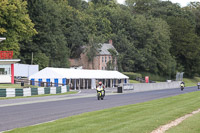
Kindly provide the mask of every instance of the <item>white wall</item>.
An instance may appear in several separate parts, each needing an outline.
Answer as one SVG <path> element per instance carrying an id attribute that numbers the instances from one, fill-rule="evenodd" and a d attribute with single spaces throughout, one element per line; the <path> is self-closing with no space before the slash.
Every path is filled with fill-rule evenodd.
<path id="1" fill-rule="evenodd" d="M 127 84 L 123 84 L 123 89 L 133 89 L 135 93 L 136 92 L 149 91 L 155 90 L 159 90 L 168 89 L 180 88 L 180 85 L 181 81 L 175 81 L 173 82 L 167 82 L 151 83 L 137 83 Z"/>
<path id="2" fill-rule="evenodd" d="M 39 65 L 35 65 L 21 64 L 14 64 L 14 74 L 15 76 L 28 77 L 31 75 L 32 75 L 38 72 L 39 70 Z"/>
<path id="3" fill-rule="evenodd" d="M 0 83 L 11 83 L 11 75 L 0 75 Z"/>

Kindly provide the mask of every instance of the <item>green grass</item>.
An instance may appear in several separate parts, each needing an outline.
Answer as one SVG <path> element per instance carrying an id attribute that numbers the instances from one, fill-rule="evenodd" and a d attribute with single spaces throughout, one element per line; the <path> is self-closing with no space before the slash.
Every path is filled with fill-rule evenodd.
<path id="1" fill-rule="evenodd" d="M 24 96 L 10 97 L 0 97 L 0 100 L 13 99 L 21 98 L 25 98 L 38 97 L 51 96 L 58 95 L 62 95 L 75 94 L 79 92 L 76 91 L 70 91 L 70 92 L 55 94 L 46 94 L 38 95 L 28 96 Z"/>
<path id="2" fill-rule="evenodd" d="M 129 83 L 141 83 L 139 81 L 133 80 L 129 80 Z"/>
<path id="3" fill-rule="evenodd" d="M 200 133 L 200 125 L 199 127 L 200 123 L 200 113 L 197 114 L 193 115 L 193 116 L 188 118 L 188 119 L 185 120 L 177 126 L 172 128 L 165 133 Z"/>
<path id="4" fill-rule="evenodd" d="M 169 123 L 169 122 L 178 118 L 184 115 L 200 108 L 200 90 L 195 92 L 189 93 L 171 97 L 167 98 L 159 99 L 147 102 L 136 104 L 118 107 L 92 112 L 86 113 L 57 120 L 53 122 L 32 126 L 27 127 L 23 128 L 15 129 L 8 132 L 15 133 L 27 133 L 25 132 L 34 133 L 103 133 L 101 132 L 108 133 L 149 133 L 160 126 Z M 97 102 L 100 104 L 107 101 Z"/>
<path id="5" fill-rule="evenodd" d="M 23 88 L 27 87 L 25 88 L 32 87 L 37 87 L 39 86 L 27 85 L 26 85 L 22 87 L 21 84 L 0 84 L 0 89 L 13 88 Z"/>
<path id="6" fill-rule="evenodd" d="M 193 79 L 185 78 L 183 78 L 183 80 L 185 83 L 186 87 L 191 86 L 197 86 L 197 82 L 200 82 L 200 77 L 194 77 Z"/>
<path id="7" fill-rule="evenodd" d="M 197 86 L 197 83 L 200 82 L 200 77 L 194 77 L 193 79 L 185 78 L 183 78 L 184 83 L 185 81 L 185 86 L 188 87 L 193 86 Z M 139 81 L 133 80 L 129 80 L 130 83 L 141 83 Z M 161 81 L 156 81 L 156 83 L 160 82 Z"/>

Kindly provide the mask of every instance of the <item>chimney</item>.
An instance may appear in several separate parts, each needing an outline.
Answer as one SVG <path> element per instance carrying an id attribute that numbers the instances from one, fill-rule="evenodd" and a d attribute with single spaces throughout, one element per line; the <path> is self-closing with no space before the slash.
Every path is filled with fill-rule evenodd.
<path id="1" fill-rule="evenodd" d="M 109 44 L 113 45 L 112 44 L 112 40 L 109 40 Z"/>

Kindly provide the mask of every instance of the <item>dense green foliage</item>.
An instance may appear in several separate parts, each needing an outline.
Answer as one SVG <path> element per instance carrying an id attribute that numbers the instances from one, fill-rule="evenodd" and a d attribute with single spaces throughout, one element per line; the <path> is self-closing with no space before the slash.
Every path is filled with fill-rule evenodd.
<path id="1" fill-rule="evenodd" d="M 2 50 L 15 50 L 15 55 L 20 57 L 23 63 L 28 63 L 39 64 L 41 69 L 47 66 L 60 67 L 69 67 L 68 58 L 78 58 L 83 51 L 83 48 L 89 46 L 88 56 L 91 62 L 95 54 L 95 48 L 97 43 L 104 43 L 111 39 L 113 40 L 113 46 L 118 50 L 117 61 L 119 71 L 134 72 L 148 72 L 157 75 L 165 76 L 169 79 L 175 76 L 176 71 L 183 72 L 189 77 L 197 76 L 200 72 L 200 31 L 200 21 L 199 17 L 200 11 L 200 2 L 193 2 L 186 7 L 182 7 L 169 1 L 153 0 L 126 0 L 126 5 L 120 5 L 114 0 L 89 0 L 89 2 L 82 0 L 30 0 L 26 1 L 18 0 L 0 0 L 0 36 L 4 36 L 8 39 L 0 44 Z"/>
<path id="2" fill-rule="evenodd" d="M 29 17 L 27 7 L 26 9 L 27 3 L 28 2 L 21 0 L 0 0 L 0 37 L 2 36 L 8 38 L 2 43 L 0 43 L 0 50 L 10 50 L 14 51 L 14 53 L 15 57 L 19 55 L 20 49 L 20 42 L 23 41 L 31 39 L 29 38 L 31 37 L 37 33 L 35 29 L 34 28 L 33 29 L 34 25 Z"/>

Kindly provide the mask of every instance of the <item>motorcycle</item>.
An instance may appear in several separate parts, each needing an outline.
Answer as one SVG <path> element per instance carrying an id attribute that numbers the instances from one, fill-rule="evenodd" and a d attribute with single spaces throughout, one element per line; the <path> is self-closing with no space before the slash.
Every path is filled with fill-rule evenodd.
<path id="1" fill-rule="evenodd" d="M 103 100 L 105 95 L 105 89 L 104 91 L 103 87 L 97 87 L 97 99 L 100 100 L 100 99 Z"/>
<path id="2" fill-rule="evenodd" d="M 184 84 L 181 84 L 180 87 L 181 87 L 181 91 L 183 91 L 184 87 Z"/>
<path id="3" fill-rule="evenodd" d="M 184 87 L 185 86 L 181 86 L 181 91 L 183 91 Z"/>

